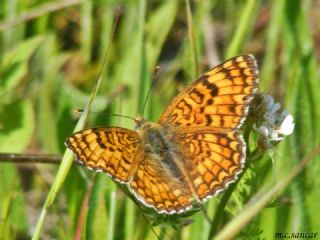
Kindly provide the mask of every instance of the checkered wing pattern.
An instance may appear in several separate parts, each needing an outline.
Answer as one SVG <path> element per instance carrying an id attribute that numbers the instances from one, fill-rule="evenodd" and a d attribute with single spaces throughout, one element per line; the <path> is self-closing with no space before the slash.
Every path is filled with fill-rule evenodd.
<path id="1" fill-rule="evenodd" d="M 200 201 L 203 201 L 215 195 L 223 190 L 232 182 L 236 180 L 244 165 L 245 159 L 245 143 L 237 132 L 218 133 L 192 132 L 177 134 L 178 138 L 177 141 L 183 142 L 182 148 L 180 151 L 182 154 L 182 158 L 187 169 L 188 177 L 194 190 L 193 191 Z"/>
<path id="2" fill-rule="evenodd" d="M 170 176 L 170 171 L 162 167 L 159 162 L 150 159 L 149 160 L 147 156 L 140 161 L 136 170 L 130 183 L 130 187 L 132 191 L 137 197 L 138 199 L 146 205 L 153 208 L 158 212 L 168 214 L 177 213 L 181 213 L 186 211 L 192 207 L 192 203 L 193 199 L 192 194 L 190 190 L 184 181 L 180 181 Z"/>
<path id="3" fill-rule="evenodd" d="M 81 131 L 74 134 L 66 140 L 66 144 L 75 154 L 78 161 L 87 167 L 94 170 L 104 172 L 110 175 L 116 180 L 120 182 L 128 182 L 130 175 L 130 171 L 132 171 L 136 153 L 139 147 L 139 137 L 137 132 L 122 128 L 113 127 L 111 128 L 94 128 Z"/>
<path id="4" fill-rule="evenodd" d="M 257 67 L 254 57 L 250 55 L 243 55 L 228 60 L 205 73 L 189 87 L 174 98 L 172 102 L 162 114 L 158 122 L 161 124 L 177 127 L 197 127 L 212 128 L 224 130 L 231 130 L 239 128 L 246 117 L 248 107 L 253 94 L 257 87 Z"/>

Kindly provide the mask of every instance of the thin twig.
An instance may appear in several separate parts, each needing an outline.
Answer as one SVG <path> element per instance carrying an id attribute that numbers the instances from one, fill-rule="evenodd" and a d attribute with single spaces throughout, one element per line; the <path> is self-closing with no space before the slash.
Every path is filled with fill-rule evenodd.
<path id="1" fill-rule="evenodd" d="M 0 163 L 2 162 L 15 163 L 28 163 L 26 164 L 35 163 L 42 163 L 57 164 L 61 163 L 62 156 L 58 155 L 42 154 L 24 154 L 6 153 L 0 153 Z"/>

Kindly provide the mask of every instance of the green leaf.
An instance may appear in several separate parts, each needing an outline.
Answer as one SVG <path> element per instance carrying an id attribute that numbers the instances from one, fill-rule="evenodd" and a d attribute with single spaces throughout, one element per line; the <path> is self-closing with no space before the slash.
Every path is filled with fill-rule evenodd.
<path id="1" fill-rule="evenodd" d="M 35 127 L 34 114 L 33 108 L 30 100 L 20 100 L 7 105 L 6 105 L 0 109 L 0 152 L 5 152 L 18 153 L 22 151 L 26 148 L 30 141 Z"/>
<path id="2" fill-rule="evenodd" d="M 16 168 L 14 165 L 6 163 L 0 165 L 0 180 L 1 184 L 0 191 L 0 239 L 16 239 L 13 235 L 14 232 L 27 232 L 28 227 L 25 209 L 26 209 L 24 200 L 24 196 L 21 190 L 20 181 Z"/>
<path id="3" fill-rule="evenodd" d="M 28 61 L 34 53 L 36 49 L 43 40 L 45 38 L 41 37 L 36 37 L 29 40 L 23 42 L 13 49 L 5 54 L 3 57 L 4 61 L 3 66 L 1 73 L 0 90 L 2 90 L 3 94 L 10 90 L 18 85 L 18 84 L 23 78 L 27 74 L 28 66 Z"/>
<path id="4" fill-rule="evenodd" d="M 19 191 L 20 187 L 20 178 L 17 178 L 18 174 L 15 166 L 11 164 L 5 164 L 1 163 L 0 168 L 0 180 L 1 184 L 0 191 L 0 239 L 11 239 L 15 237 L 9 235 L 14 231 L 11 230 L 27 232 L 27 222 L 25 214 L 25 207 L 23 195 L 21 191 Z M 30 100 L 20 100 L 4 106 L 5 107 L 0 108 L 0 152 L 4 152 L 17 153 L 23 151 L 29 143 L 32 137 L 35 124 L 34 121 L 34 113 Z"/>

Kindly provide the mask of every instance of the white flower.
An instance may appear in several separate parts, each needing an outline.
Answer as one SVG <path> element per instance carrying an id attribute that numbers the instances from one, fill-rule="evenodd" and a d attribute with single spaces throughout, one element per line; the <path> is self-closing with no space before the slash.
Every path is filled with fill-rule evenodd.
<path id="1" fill-rule="evenodd" d="M 294 129 L 294 127 L 293 119 L 292 115 L 288 114 L 283 121 L 279 129 L 279 134 L 286 136 L 291 135 Z"/>
<path id="2" fill-rule="evenodd" d="M 261 124 L 254 124 L 253 127 L 256 131 L 260 133 L 263 139 L 265 139 L 267 142 L 272 141 L 281 141 L 284 137 L 289 135 L 293 132 L 294 128 L 294 124 L 292 115 L 291 115 L 286 111 L 280 112 L 281 105 L 277 102 L 275 102 L 272 96 L 264 94 L 263 97 L 264 113 L 263 118 Z"/>

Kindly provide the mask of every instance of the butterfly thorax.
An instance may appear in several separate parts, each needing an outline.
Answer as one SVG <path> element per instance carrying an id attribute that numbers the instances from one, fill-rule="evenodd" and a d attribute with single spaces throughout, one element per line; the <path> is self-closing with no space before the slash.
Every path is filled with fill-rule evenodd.
<path id="1" fill-rule="evenodd" d="M 137 130 L 141 139 L 144 149 L 145 153 L 148 155 L 150 160 L 158 162 L 164 169 L 168 169 L 171 176 L 177 179 L 182 179 L 183 175 L 179 166 L 179 154 L 173 140 L 173 133 L 171 129 L 162 125 L 148 121 L 144 121 L 140 126 L 141 127 Z"/>
<path id="2" fill-rule="evenodd" d="M 137 130 L 142 141 L 146 151 L 151 154 L 156 154 L 161 155 L 168 151 L 172 148 L 170 141 L 171 136 L 170 131 L 159 124 L 148 121 L 144 121 L 140 123 L 140 125 Z"/>

